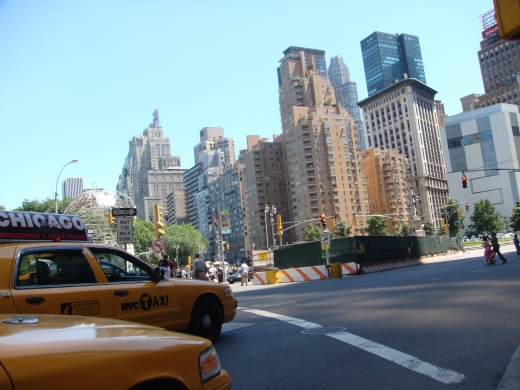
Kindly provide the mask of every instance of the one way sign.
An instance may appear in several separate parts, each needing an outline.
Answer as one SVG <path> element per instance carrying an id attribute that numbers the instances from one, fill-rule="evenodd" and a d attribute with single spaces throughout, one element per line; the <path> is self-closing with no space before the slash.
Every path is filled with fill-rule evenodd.
<path id="1" fill-rule="evenodd" d="M 121 216 L 129 217 L 136 216 L 137 214 L 136 208 L 112 208 L 112 215 L 115 217 L 123 217 Z"/>

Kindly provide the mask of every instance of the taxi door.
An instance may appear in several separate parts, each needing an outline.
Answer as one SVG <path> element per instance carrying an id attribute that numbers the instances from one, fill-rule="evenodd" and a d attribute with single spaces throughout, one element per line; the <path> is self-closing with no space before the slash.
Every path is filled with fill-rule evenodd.
<path id="1" fill-rule="evenodd" d="M 107 281 L 107 286 L 111 293 L 114 304 L 115 317 L 122 320 L 132 321 L 156 326 L 164 328 L 174 329 L 179 321 L 180 307 L 180 301 L 177 286 L 168 280 L 155 281 L 152 268 L 141 260 L 124 251 L 114 248 L 88 246 L 89 250 L 96 260 L 100 268 L 105 274 Z"/>
<path id="2" fill-rule="evenodd" d="M 19 313 L 31 315 L 46 314 L 79 315 L 114 318 L 115 314 L 110 291 L 104 282 L 98 279 L 91 264 L 85 257 L 81 246 L 74 246 L 60 245 L 58 246 L 26 247 L 19 250 L 16 256 L 14 271 L 11 280 L 11 293 L 14 304 Z"/>

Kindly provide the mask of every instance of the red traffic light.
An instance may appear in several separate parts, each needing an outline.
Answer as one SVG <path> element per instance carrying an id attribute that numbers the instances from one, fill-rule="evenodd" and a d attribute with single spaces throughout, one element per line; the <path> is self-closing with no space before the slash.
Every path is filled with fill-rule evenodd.
<path id="1" fill-rule="evenodd" d="M 463 175 L 461 179 L 462 179 L 462 186 L 463 188 L 467 188 L 467 179 L 465 175 Z"/>

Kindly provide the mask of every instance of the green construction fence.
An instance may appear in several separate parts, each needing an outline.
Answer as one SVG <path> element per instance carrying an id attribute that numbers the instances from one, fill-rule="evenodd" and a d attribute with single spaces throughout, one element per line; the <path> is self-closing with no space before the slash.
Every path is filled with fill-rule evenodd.
<path id="1" fill-rule="evenodd" d="M 394 261 L 411 257 L 416 258 L 429 255 L 435 255 L 457 250 L 462 250 L 460 240 L 456 238 L 434 237 L 421 237 L 409 236 L 405 237 L 385 236 L 357 236 L 332 239 L 329 251 L 329 263 L 347 263 L 354 262 L 360 264 Z M 307 242 L 280 247 L 274 251 L 274 266 L 280 269 L 299 268 L 326 264 L 326 251 L 321 249 L 321 242 Z"/>

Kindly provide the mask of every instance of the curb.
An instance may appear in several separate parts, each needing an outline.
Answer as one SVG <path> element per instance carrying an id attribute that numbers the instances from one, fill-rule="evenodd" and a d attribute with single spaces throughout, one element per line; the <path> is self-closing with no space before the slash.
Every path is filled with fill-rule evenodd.
<path id="1" fill-rule="evenodd" d="M 511 359 L 507 367 L 506 371 L 501 380 L 496 390 L 509 390 L 520 389 L 520 345 L 516 350 Z"/>

